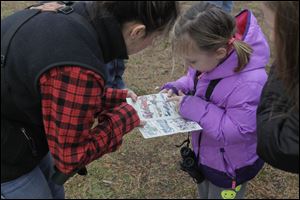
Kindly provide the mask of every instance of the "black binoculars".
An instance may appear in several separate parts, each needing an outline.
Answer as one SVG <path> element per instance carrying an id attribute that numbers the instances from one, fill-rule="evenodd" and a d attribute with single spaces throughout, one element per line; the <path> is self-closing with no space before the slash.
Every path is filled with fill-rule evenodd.
<path id="1" fill-rule="evenodd" d="M 181 169 L 189 174 L 197 184 L 199 184 L 204 181 L 205 178 L 204 177 L 201 171 L 198 166 L 198 162 L 194 152 L 193 151 L 193 150 L 188 147 L 185 146 L 181 148 L 180 151 L 182 157 L 182 161 L 180 163 Z"/>

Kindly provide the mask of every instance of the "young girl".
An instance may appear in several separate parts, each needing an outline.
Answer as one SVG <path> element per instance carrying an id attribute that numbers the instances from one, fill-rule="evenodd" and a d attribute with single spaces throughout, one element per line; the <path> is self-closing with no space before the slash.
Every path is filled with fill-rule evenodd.
<path id="1" fill-rule="evenodd" d="M 198 160 L 199 168 L 206 179 L 197 186 L 201 198 L 244 198 L 246 182 L 255 177 L 263 165 L 263 161 L 256 155 L 256 111 L 262 89 L 267 79 L 265 67 L 269 59 L 269 48 L 266 40 L 253 14 L 248 10 L 242 11 L 235 19 L 220 9 L 210 4 L 201 2 L 188 10 L 177 22 L 174 29 L 174 46 L 177 52 L 181 54 L 189 68 L 187 75 L 174 82 L 167 83 L 162 87 L 166 93 L 179 95 L 169 99 L 177 102 L 179 113 L 184 118 L 198 122 L 203 128 L 203 132 L 192 132 L 192 139 L 193 150 Z M 219 80 L 214 89 L 208 86 L 214 80 Z M 212 90 L 211 96 L 207 95 Z"/>

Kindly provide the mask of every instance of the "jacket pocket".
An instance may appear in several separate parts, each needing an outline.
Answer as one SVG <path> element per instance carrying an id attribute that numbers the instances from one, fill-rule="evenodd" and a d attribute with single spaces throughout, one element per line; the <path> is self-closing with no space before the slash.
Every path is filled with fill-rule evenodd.
<path id="1" fill-rule="evenodd" d="M 28 160 L 28 156 L 33 157 L 35 156 L 36 152 L 35 144 L 33 140 L 27 132 L 27 129 L 23 128 L 19 124 L 6 122 L 8 123 L 2 123 L 1 126 L 1 159 L 8 164 L 12 164 L 16 165 L 18 163 L 22 163 Z"/>

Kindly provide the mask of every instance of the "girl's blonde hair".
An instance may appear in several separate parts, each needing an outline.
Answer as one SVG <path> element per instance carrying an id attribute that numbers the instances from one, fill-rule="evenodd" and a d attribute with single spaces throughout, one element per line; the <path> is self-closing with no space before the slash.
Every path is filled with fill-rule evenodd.
<path id="1" fill-rule="evenodd" d="M 172 45 L 173 43 L 173 49 L 177 52 L 185 53 L 190 50 L 192 42 L 196 43 L 198 48 L 201 50 L 214 52 L 221 47 L 225 47 L 227 50 L 231 45 L 235 50 L 238 56 L 238 65 L 234 71 L 238 72 L 244 69 L 244 67 L 248 64 L 250 56 L 253 50 L 249 45 L 242 41 L 237 39 L 233 40 L 232 44 L 227 43 L 234 37 L 236 30 L 236 25 L 234 17 L 233 17 L 212 4 L 205 2 L 201 2 L 194 5 L 183 15 L 178 19 L 174 27 L 173 32 Z M 190 37 L 193 41 L 189 41 Z"/>

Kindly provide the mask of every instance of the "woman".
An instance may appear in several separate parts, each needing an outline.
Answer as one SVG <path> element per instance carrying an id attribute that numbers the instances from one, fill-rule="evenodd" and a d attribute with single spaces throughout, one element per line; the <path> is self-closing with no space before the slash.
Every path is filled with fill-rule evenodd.
<path id="1" fill-rule="evenodd" d="M 62 185 L 66 180 L 92 161 L 107 153 L 117 150 L 122 142 L 122 137 L 141 123 L 135 109 L 126 103 L 126 97 L 132 97 L 126 90 L 105 88 L 105 83 L 107 71 L 103 64 L 116 59 L 127 59 L 129 55 L 139 52 L 151 44 L 155 38 L 161 35 L 170 28 L 177 16 L 177 3 L 171 1 L 167 2 L 147 1 L 143 2 L 135 1 L 106 1 L 102 2 L 78 2 L 72 7 L 57 7 L 53 2 L 37 8 L 44 11 L 31 18 L 18 29 L 9 45 L 8 51 L 3 60 L 1 70 L 1 197 L 6 198 L 64 198 L 64 190 Z M 36 11 L 27 9 L 12 15 L 1 21 L 1 55 L 2 53 L 2 40 L 5 40 L 7 33 L 29 13 Z M 52 157 L 56 168 L 53 168 Z"/>
<path id="2" fill-rule="evenodd" d="M 299 1 L 281 1 L 277 2 L 273 2 L 264 2 L 263 7 L 266 23 L 272 33 L 270 40 L 275 43 L 275 63 L 271 70 L 269 78 L 264 88 L 260 104 L 257 111 L 257 124 L 258 138 L 257 153 L 261 158 L 271 165 L 282 170 L 295 173 L 299 173 Z"/>

